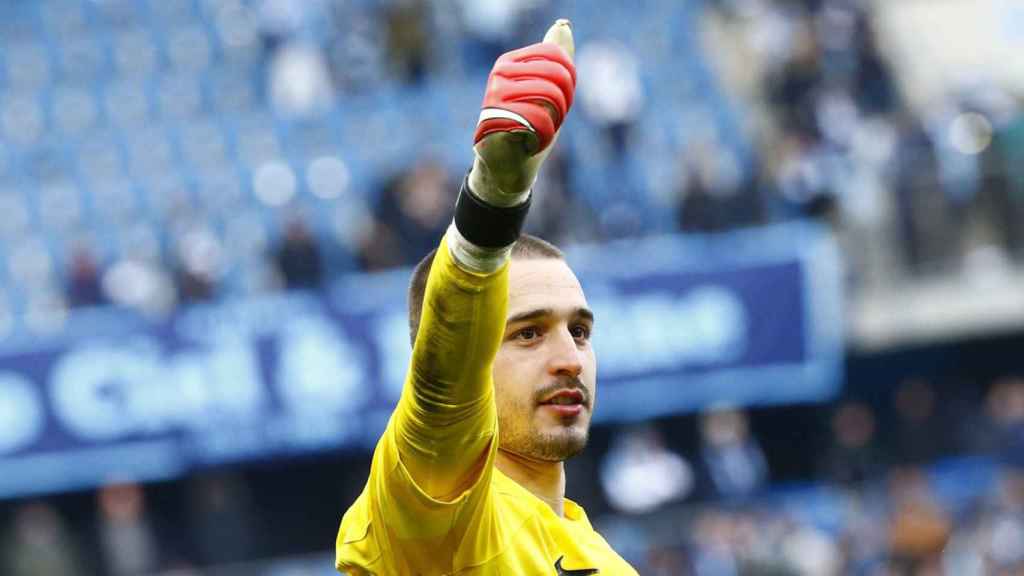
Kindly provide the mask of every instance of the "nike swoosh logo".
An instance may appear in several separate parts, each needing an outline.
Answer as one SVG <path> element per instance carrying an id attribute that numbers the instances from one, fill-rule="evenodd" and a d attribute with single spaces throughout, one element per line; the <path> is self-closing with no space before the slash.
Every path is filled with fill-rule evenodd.
<path id="1" fill-rule="evenodd" d="M 591 576 L 599 573 L 599 569 L 577 569 L 569 570 L 562 568 L 562 561 L 565 556 L 560 556 L 556 561 L 554 565 L 558 576 Z"/>

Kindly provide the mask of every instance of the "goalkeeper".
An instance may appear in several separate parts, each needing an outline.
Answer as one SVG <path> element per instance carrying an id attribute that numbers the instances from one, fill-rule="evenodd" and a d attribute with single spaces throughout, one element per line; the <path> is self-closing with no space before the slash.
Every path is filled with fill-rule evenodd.
<path id="1" fill-rule="evenodd" d="M 575 86 L 574 49 L 570 22 L 560 19 L 548 30 L 543 42 L 504 54 L 497 61 L 489 77 L 475 137 L 475 161 L 461 188 L 453 220 L 437 249 L 417 266 L 411 283 L 409 305 L 413 352 L 402 396 L 376 448 L 367 485 L 343 517 L 336 541 L 336 568 L 351 575 L 633 575 L 637 574 L 592 528 L 583 509 L 565 497 L 564 460 L 580 452 L 586 443 L 596 393 L 596 362 L 590 339 L 594 319 L 578 281 L 555 246 L 520 233 L 537 173 L 571 107 Z"/>

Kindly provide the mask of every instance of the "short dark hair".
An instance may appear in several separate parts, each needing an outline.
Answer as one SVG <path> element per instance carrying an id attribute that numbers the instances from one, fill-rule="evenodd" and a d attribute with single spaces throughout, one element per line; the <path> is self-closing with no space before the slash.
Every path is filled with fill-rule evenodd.
<path id="1" fill-rule="evenodd" d="M 408 294 L 408 302 L 410 337 L 410 342 L 414 344 L 420 321 L 426 286 L 429 275 L 436 252 L 436 247 L 418 263 L 413 271 Z M 521 234 L 513 246 L 511 253 L 511 258 L 524 260 L 543 259 L 552 259 L 565 260 L 564 253 L 554 245 L 538 237 L 527 234 Z"/>

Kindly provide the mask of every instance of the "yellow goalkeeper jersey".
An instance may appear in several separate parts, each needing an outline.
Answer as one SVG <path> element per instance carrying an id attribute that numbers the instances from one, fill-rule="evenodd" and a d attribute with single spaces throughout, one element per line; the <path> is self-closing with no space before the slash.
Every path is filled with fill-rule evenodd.
<path id="1" fill-rule="evenodd" d="M 336 567 L 351 576 L 437 576 L 590 575 L 613 576 L 637 574 L 592 527 L 583 509 L 566 498 L 562 518 L 544 502 L 494 467 L 497 444 L 497 422 L 491 367 L 502 338 L 508 297 L 508 263 L 495 274 L 483 275 L 464 271 L 453 262 L 443 238 L 428 279 L 420 326 L 402 396 L 374 452 L 369 479 L 363 491 L 343 517 L 336 541 Z M 449 491 L 445 496 L 432 498 L 439 486 Z"/>

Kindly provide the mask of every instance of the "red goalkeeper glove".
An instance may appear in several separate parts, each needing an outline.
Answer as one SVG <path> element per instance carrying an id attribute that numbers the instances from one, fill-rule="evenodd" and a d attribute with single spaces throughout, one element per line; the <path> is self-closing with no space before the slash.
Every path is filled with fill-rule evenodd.
<path id="1" fill-rule="evenodd" d="M 541 165 L 548 155 L 572 103 L 575 87 L 575 68 L 572 62 L 574 48 L 571 28 L 568 20 L 559 20 L 547 31 L 543 42 L 509 52 L 499 57 L 489 77 L 474 141 L 475 161 L 457 201 L 454 220 L 447 237 L 450 250 L 456 261 L 469 270 L 477 272 L 492 272 L 500 267 L 507 257 L 522 228 L 529 206 L 530 191 Z"/>
<path id="2" fill-rule="evenodd" d="M 489 77 L 474 140 L 475 162 L 469 177 L 469 188 L 481 199 L 494 206 L 505 207 L 520 204 L 527 198 L 543 161 L 547 157 L 572 104 L 576 80 L 576 71 L 573 63 L 574 43 L 569 20 L 561 19 L 549 28 L 542 42 L 503 54 L 496 62 Z"/>

